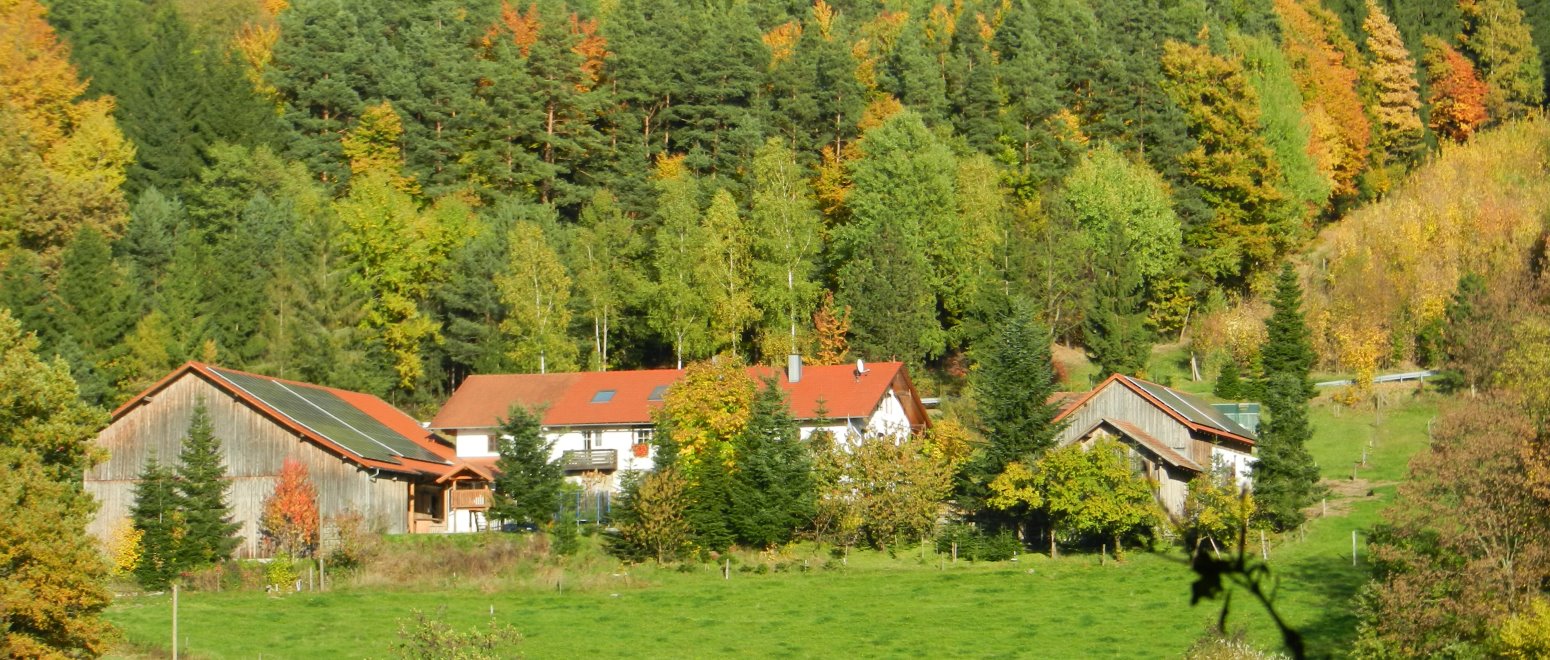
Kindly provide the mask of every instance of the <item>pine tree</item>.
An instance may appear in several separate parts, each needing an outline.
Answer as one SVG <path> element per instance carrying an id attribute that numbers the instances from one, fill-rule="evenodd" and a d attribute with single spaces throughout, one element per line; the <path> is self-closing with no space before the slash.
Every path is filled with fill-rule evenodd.
<path id="1" fill-rule="evenodd" d="M 145 589 L 158 590 L 166 589 L 172 580 L 176 579 L 185 566 L 182 542 L 186 535 L 187 528 L 177 487 L 176 476 L 171 468 L 160 463 L 152 455 L 138 476 L 134 491 L 134 502 L 130 513 L 134 528 L 143 533 L 141 557 L 135 568 L 136 579 Z"/>
<path id="2" fill-rule="evenodd" d="M 499 474 L 494 483 L 496 501 L 489 512 L 491 517 L 514 522 L 546 526 L 553 518 L 559 506 L 564 479 L 564 468 L 558 459 L 551 459 L 552 442 L 546 439 L 537 414 L 515 405 L 496 432 L 500 438 L 500 456 L 495 466 Z"/>
<path id="3" fill-rule="evenodd" d="M 1252 468 L 1255 496 L 1261 507 L 1260 515 L 1279 531 L 1295 527 L 1303 521 L 1301 510 L 1317 497 L 1319 471 L 1305 445 L 1313 435 L 1308 420 L 1308 400 L 1315 394 L 1308 376 L 1315 358 L 1309 342 L 1310 335 L 1301 310 L 1302 292 L 1291 264 L 1285 264 L 1278 278 L 1271 318 L 1266 322 L 1267 340 L 1260 353 L 1264 374 L 1261 387 L 1267 419 L 1260 427 L 1257 460 Z"/>
<path id="4" fill-rule="evenodd" d="M 81 230 L 64 253 L 51 305 L 52 314 L 60 332 L 55 348 L 70 361 L 83 398 L 90 402 L 106 402 L 117 379 L 110 365 L 122 352 L 121 340 L 134 328 L 136 307 L 130 287 L 126 284 L 122 271 L 112 259 L 108 240 L 94 228 L 86 227 Z"/>
<path id="5" fill-rule="evenodd" d="M 919 244 L 919 238 L 900 231 L 893 222 L 878 223 L 872 239 L 862 243 L 859 253 L 839 268 L 836 301 L 850 310 L 852 352 L 867 359 L 918 361 L 941 352 L 945 337 L 937 318 L 935 301 L 930 285 L 930 267 Z"/>
<path id="6" fill-rule="evenodd" d="M 807 447 L 799 438 L 799 429 L 783 393 L 772 380 L 767 380 L 754 399 L 747 427 L 739 443 L 736 471 L 732 474 L 730 515 L 731 525 L 739 543 L 766 548 L 789 542 L 797 531 L 812 519 L 815 507 L 815 487 L 812 476 L 812 460 Z"/>
<path id="7" fill-rule="evenodd" d="M 221 441 L 215 434 L 205 401 L 201 398 L 195 408 L 187 435 L 184 439 L 177 471 L 176 488 L 183 513 L 186 532 L 178 549 L 184 566 L 197 566 L 227 560 L 240 541 L 237 534 L 242 525 L 233 521 L 232 509 L 227 497 L 230 487 L 222 457 Z"/>
<path id="8" fill-rule="evenodd" d="M 1131 250 L 1123 240 L 1111 240 L 1106 250 L 1098 256 L 1099 261 L 1094 265 L 1096 281 L 1093 287 L 1083 328 L 1083 336 L 1090 358 L 1099 366 L 1095 378 L 1101 379 L 1113 374 L 1144 375 L 1151 352 L 1151 340 L 1145 325 L 1145 313 L 1141 275 L 1130 255 Z"/>
<path id="9" fill-rule="evenodd" d="M 58 360 L 44 362 L 36 355 L 38 344 L 4 309 L 0 311 L 0 381 L 0 453 L 0 504 L 8 513 L 0 525 L 0 551 L 10 568 L 0 572 L 0 600 L 8 604 L 0 644 L 9 654 L 32 657 L 100 656 L 107 651 L 113 628 L 99 617 L 112 599 L 104 584 L 108 570 L 95 540 L 84 532 L 96 509 L 96 503 L 80 486 L 81 475 L 95 464 L 99 454 L 92 449 L 94 436 L 105 422 L 105 414 L 80 401 L 66 365 Z"/>
<path id="10" fill-rule="evenodd" d="M 1461 38 L 1464 48 L 1473 55 L 1488 89 L 1485 106 L 1494 118 L 1503 119 L 1520 116 L 1544 103 L 1546 79 L 1541 60 L 1539 47 L 1534 43 L 1531 31 L 1517 0 L 1461 0 L 1459 4 L 1464 20 L 1464 30 Z"/>
<path id="11" fill-rule="evenodd" d="M 1243 382 L 1240 376 L 1236 360 L 1229 357 L 1222 366 L 1212 392 L 1217 397 L 1231 401 L 1239 399 L 1245 395 Z"/>
<path id="12" fill-rule="evenodd" d="M 1420 99 L 1417 89 L 1416 65 L 1398 30 L 1375 0 L 1366 0 L 1367 16 L 1362 25 L 1368 49 L 1372 54 L 1371 76 L 1376 88 L 1377 104 L 1374 110 L 1379 126 L 1379 142 L 1388 157 L 1397 163 L 1410 164 L 1421 145 L 1423 130 L 1419 115 Z"/>
<path id="13" fill-rule="evenodd" d="M 35 333 L 41 343 L 49 342 L 54 334 L 55 321 L 48 311 L 49 293 L 37 258 L 31 251 L 15 250 L 5 257 L 5 267 L 0 272 L 0 308 L 9 309 L 12 316 L 20 325 L 24 332 Z"/>

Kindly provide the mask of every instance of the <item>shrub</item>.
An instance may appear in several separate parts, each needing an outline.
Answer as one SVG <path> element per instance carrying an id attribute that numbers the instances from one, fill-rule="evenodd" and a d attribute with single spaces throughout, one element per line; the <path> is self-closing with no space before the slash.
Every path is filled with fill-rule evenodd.
<path id="1" fill-rule="evenodd" d="M 574 555 L 580 548 L 580 531 L 576 522 L 574 514 L 567 510 L 561 514 L 559 519 L 552 523 L 550 534 L 552 538 L 551 549 L 554 554 L 560 556 L 567 556 Z"/>
<path id="2" fill-rule="evenodd" d="M 1023 545 L 1012 532 L 1006 530 L 994 535 L 985 534 L 972 525 L 965 523 L 954 523 L 943 528 L 936 540 L 936 550 L 941 553 L 952 553 L 953 543 L 957 543 L 957 558 L 973 561 L 1007 561 L 1023 550 Z"/>
<path id="3" fill-rule="evenodd" d="M 513 650 L 522 638 L 512 626 L 497 623 L 492 616 L 486 629 L 475 628 L 467 631 L 459 631 L 443 620 L 445 609 L 441 608 L 434 618 L 417 609 L 412 611 L 411 618 L 399 620 L 399 642 L 395 651 L 399 657 L 421 660 L 476 660 L 521 657 Z"/>
<path id="4" fill-rule="evenodd" d="M 1255 647 L 1244 639 L 1244 632 L 1240 630 L 1228 635 L 1216 630 L 1212 630 L 1197 640 L 1185 653 L 1186 660 L 1279 660 L 1285 656 L 1264 651 Z"/>
<path id="5" fill-rule="evenodd" d="M 130 518 L 123 518 L 112 528 L 107 541 L 107 550 L 113 575 L 120 576 L 132 573 L 138 564 L 142 553 L 143 530 L 136 528 Z"/>
<path id="6" fill-rule="evenodd" d="M 336 545 L 328 549 L 325 559 L 331 569 L 348 569 L 357 568 L 381 552 L 382 539 L 380 534 L 368 528 L 363 515 L 355 511 L 346 511 L 330 517 L 328 524 L 334 529 L 337 540 Z"/>
<path id="7" fill-rule="evenodd" d="M 291 556 L 284 553 L 278 553 L 270 562 L 266 570 L 266 576 L 267 586 L 274 590 L 284 592 L 294 590 L 299 576 Z"/>

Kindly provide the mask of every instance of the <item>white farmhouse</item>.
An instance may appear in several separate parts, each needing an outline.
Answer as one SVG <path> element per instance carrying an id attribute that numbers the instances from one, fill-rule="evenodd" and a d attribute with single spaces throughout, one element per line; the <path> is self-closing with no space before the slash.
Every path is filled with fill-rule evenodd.
<path id="1" fill-rule="evenodd" d="M 684 372 L 676 369 L 655 370 L 470 376 L 458 388 L 430 423 L 430 429 L 454 440 L 458 460 L 473 465 L 489 466 L 498 454 L 497 427 L 514 405 L 540 411 L 542 427 L 554 444 L 554 458 L 560 459 L 570 476 L 597 472 L 609 478 L 623 471 L 650 470 L 653 465 L 651 412 Z M 765 367 L 749 367 L 749 374 L 759 381 L 772 378 L 785 393 L 804 438 L 821 428 L 830 430 L 838 440 L 855 439 L 871 435 L 903 434 L 923 430 L 930 421 L 903 362 L 825 366 L 805 366 L 794 360 L 786 371 Z"/>

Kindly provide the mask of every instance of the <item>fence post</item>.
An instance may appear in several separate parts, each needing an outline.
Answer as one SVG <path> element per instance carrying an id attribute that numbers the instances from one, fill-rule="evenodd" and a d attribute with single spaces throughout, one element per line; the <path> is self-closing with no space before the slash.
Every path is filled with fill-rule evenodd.
<path id="1" fill-rule="evenodd" d="M 179 593 L 178 584 L 175 580 L 172 584 L 172 641 L 171 654 L 173 660 L 177 660 L 178 656 L 178 602 Z"/>
<path id="2" fill-rule="evenodd" d="M 1352 563 L 1353 567 L 1357 565 L 1357 554 L 1358 550 L 1357 531 L 1353 529 L 1352 532 Z"/>

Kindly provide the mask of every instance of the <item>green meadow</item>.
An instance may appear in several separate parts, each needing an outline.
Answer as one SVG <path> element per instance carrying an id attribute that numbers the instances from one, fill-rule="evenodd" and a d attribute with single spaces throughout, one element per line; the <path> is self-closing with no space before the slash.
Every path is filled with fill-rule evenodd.
<path id="1" fill-rule="evenodd" d="M 487 624 L 493 618 L 521 631 L 520 653 L 530 657 L 624 654 L 635 657 L 1178 657 L 1220 613 L 1221 602 L 1189 603 L 1191 576 L 1180 552 L 1130 552 L 1120 563 L 1091 554 L 1068 554 L 1054 560 L 1037 553 L 998 563 L 954 562 L 928 548 L 853 552 L 843 564 L 825 549 L 799 545 L 779 556 L 741 555 L 726 580 L 718 566 L 698 565 L 683 569 L 621 565 L 603 557 L 593 543 L 569 565 L 514 567 L 509 579 L 442 578 L 392 583 L 359 580 L 327 592 L 275 597 L 252 591 L 182 594 L 180 606 L 180 649 L 185 657 L 224 658 L 382 657 L 393 654 L 400 623 L 414 608 L 433 613 L 462 630 Z M 1340 656 L 1355 634 L 1351 598 L 1368 576 L 1365 561 L 1352 566 L 1351 532 L 1361 539 L 1395 489 L 1410 456 L 1424 445 L 1437 399 L 1402 389 L 1389 392 L 1390 405 L 1380 412 L 1343 410 L 1321 399 L 1312 410 L 1318 433 L 1312 448 L 1332 487 L 1328 513 L 1310 521 L 1303 533 L 1270 540 L 1270 562 L 1278 581 L 1276 609 L 1305 636 L 1313 656 Z M 107 616 L 123 630 L 123 656 L 162 656 L 169 647 L 171 601 L 167 595 L 125 595 L 116 601 Z M 1261 608 L 1239 593 L 1227 620 L 1262 648 L 1277 648 L 1280 637 Z M 443 545 L 469 546 L 478 538 L 401 539 L 428 553 Z M 1368 462 L 1351 482 L 1351 470 L 1365 448 Z"/>

